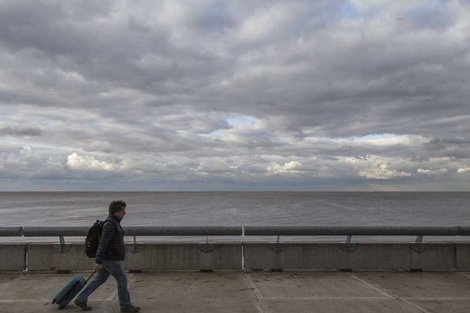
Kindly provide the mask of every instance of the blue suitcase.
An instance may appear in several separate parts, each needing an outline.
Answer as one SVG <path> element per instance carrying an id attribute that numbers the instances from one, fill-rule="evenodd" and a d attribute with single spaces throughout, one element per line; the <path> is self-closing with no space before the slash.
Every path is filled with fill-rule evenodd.
<path id="1" fill-rule="evenodd" d="M 64 309 L 75 297 L 84 287 L 91 278 L 95 273 L 94 271 L 86 280 L 81 276 L 78 275 L 72 278 L 72 280 L 60 291 L 57 294 L 52 301 L 53 304 L 58 304 L 60 310 Z"/>

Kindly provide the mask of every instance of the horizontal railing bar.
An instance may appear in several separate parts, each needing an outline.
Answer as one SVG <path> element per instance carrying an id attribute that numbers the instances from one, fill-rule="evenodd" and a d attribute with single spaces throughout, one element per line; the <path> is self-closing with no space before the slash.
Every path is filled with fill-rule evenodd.
<path id="1" fill-rule="evenodd" d="M 6 237 L 21 236 L 22 232 L 22 227 L 0 227 L 0 237 Z"/>
<path id="2" fill-rule="evenodd" d="M 245 236 L 265 236 L 269 235 L 278 236 L 350 236 L 354 235 L 367 236 L 419 236 L 449 236 L 470 235 L 470 227 L 416 227 L 412 226 L 408 227 L 398 226 L 400 227 L 376 226 L 360 226 L 338 227 L 324 227 L 320 226 L 316 227 L 300 227 L 278 226 L 247 226 L 245 229 Z"/>
<path id="3" fill-rule="evenodd" d="M 238 226 L 172 226 L 168 227 L 156 226 L 130 226 L 124 228 L 126 236 L 241 236 L 244 234 L 246 236 L 470 236 L 470 226 L 443 227 L 435 226 L 248 226 L 244 227 Z M 89 227 L 27 227 L 0 227 L 0 237 L 24 236 L 29 237 L 66 236 L 86 236 L 88 231 Z"/>
<path id="4" fill-rule="evenodd" d="M 126 235 L 137 236 L 242 236 L 242 227 L 230 226 L 219 226 L 199 227 L 195 226 L 191 227 L 161 227 L 145 226 L 141 227 L 137 226 L 125 227 Z"/>
<path id="5" fill-rule="evenodd" d="M 63 236 L 86 236 L 89 229 L 89 227 L 23 227 L 23 235 L 26 237 L 32 237 Z"/>
<path id="6" fill-rule="evenodd" d="M 177 226 L 173 227 L 134 226 L 127 227 L 123 227 L 126 236 L 242 236 L 242 227 L 232 227 L 228 226 L 226 227 L 220 226 L 198 227 L 181 227 Z M 86 236 L 88 231 L 89 227 L 24 227 L 23 234 L 25 237 L 44 236 Z"/>
<path id="7" fill-rule="evenodd" d="M 470 235 L 470 226 L 467 226 L 461 227 L 459 225 L 458 229 L 459 227 L 459 236 L 461 236 Z"/>

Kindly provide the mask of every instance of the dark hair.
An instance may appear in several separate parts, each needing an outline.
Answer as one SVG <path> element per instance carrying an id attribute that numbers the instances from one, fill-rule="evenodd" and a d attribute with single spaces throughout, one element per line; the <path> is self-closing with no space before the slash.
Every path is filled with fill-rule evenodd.
<path id="1" fill-rule="evenodd" d="M 113 214 L 122 210 L 126 208 L 126 204 L 125 202 L 121 200 L 116 200 L 118 201 L 112 201 L 109 206 L 109 213 L 112 214 Z"/>

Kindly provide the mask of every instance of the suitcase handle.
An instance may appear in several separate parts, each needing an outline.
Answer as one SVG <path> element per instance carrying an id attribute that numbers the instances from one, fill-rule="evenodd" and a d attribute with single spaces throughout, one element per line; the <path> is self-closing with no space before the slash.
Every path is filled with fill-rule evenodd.
<path id="1" fill-rule="evenodd" d="M 93 276 L 96 272 L 97 271 L 93 271 L 93 273 L 86 279 L 85 284 L 85 286 L 88 282 Z"/>

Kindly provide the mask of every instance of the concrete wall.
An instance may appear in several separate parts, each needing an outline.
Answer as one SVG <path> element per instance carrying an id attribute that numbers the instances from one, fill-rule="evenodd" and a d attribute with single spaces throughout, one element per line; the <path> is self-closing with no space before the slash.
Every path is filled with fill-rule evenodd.
<path id="1" fill-rule="evenodd" d="M 131 270 L 223 270 L 242 270 L 242 244 L 211 244 L 183 243 L 151 244 L 131 245 L 128 246 L 128 252 L 126 258 L 126 267 Z"/>
<path id="2" fill-rule="evenodd" d="M 458 269 L 470 269 L 470 244 L 466 243 L 465 243 L 454 244 L 455 248 L 455 258 L 456 266 L 454 266 Z"/>
<path id="3" fill-rule="evenodd" d="M 47 271 L 52 270 L 59 271 L 93 269 L 94 263 L 94 259 L 89 259 L 84 252 L 84 244 L 66 244 L 62 254 L 60 250 L 60 245 L 49 243 L 30 243 L 28 246 L 28 270 L 33 271 Z"/>
<path id="4" fill-rule="evenodd" d="M 24 270 L 26 266 L 26 249 L 24 244 L 16 244 L 0 243 L 0 270 L 6 270 L 17 271 Z"/>
<path id="5" fill-rule="evenodd" d="M 397 269 L 414 270 L 437 269 L 469 269 L 470 248 L 469 244 L 429 243 L 418 245 L 406 243 L 360 243 L 348 245 L 337 243 L 295 243 L 289 244 L 245 243 L 245 269 Z"/>
<path id="6" fill-rule="evenodd" d="M 172 243 L 150 243 L 148 244 L 126 244 L 127 252 L 125 266 L 129 270 L 242 270 L 242 245 L 238 244 Z M 31 243 L 27 245 L 15 246 L 8 246 L 0 247 L 0 255 L 12 255 L 7 258 L 0 258 L 0 270 L 23 270 L 27 267 L 29 271 L 75 271 L 92 269 L 94 265 L 94 260 L 87 257 L 84 251 L 84 245 L 79 243 L 67 244 L 62 247 L 58 244 L 48 243 Z M 21 257 L 22 263 L 16 260 Z M 25 261 L 27 256 L 27 266 Z"/>
<path id="7" fill-rule="evenodd" d="M 283 243 L 279 244 L 262 242 L 204 244 L 206 243 L 180 243 L 170 242 L 166 243 L 127 244 L 126 269 L 131 270 L 227 270 L 256 269 L 373 269 L 402 269 L 406 270 L 451 269 L 470 270 L 470 242 L 452 243 L 426 243 L 419 245 L 404 243 L 356 243 L 349 245 L 338 243 Z M 2 243 L 0 247 L 0 271 L 11 270 L 15 271 L 27 269 L 31 271 L 71 271 L 88 270 L 93 268 L 94 260 L 86 257 L 83 244 L 78 243 L 68 244 L 62 247 L 58 244 L 46 243 Z"/>

